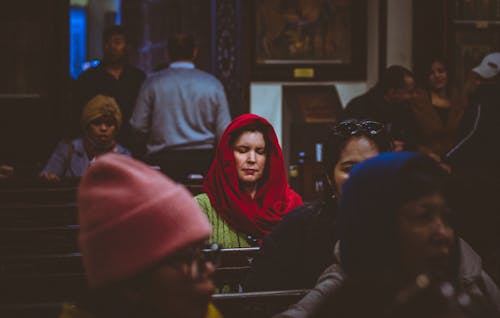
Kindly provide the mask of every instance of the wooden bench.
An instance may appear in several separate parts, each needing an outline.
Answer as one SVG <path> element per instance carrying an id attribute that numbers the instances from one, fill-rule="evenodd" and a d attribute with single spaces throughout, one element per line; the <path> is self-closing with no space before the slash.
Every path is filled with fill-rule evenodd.
<path id="1" fill-rule="evenodd" d="M 285 310 L 291 305 L 299 301 L 309 290 L 283 290 L 281 291 L 245 292 L 243 293 L 219 294 L 214 294 L 212 297 L 212 301 L 225 318 L 263 318 L 270 317 Z"/>
<path id="2" fill-rule="evenodd" d="M 9 180 L 0 184 L 0 305 L 4 309 L 8 306 L 31 306 L 29 304 L 74 301 L 85 289 L 86 284 L 77 242 L 79 229 L 77 213 L 76 198 L 78 179 L 66 180 L 60 183 L 53 184 L 37 179 Z"/>
<path id="3" fill-rule="evenodd" d="M 46 302 L 75 301 L 85 292 L 86 288 L 85 276 L 80 253 L 76 252 L 56 253 L 66 250 L 66 244 L 41 248 L 42 243 L 33 244 L 39 253 L 24 253 L 29 246 L 24 246 L 21 254 L 17 254 L 10 250 L 0 256 L 0 304 L 6 304 Z M 214 276 L 215 285 L 221 288 L 226 285 L 233 290 L 238 290 L 250 268 L 252 258 L 258 252 L 258 248 L 221 249 L 221 263 L 217 266 Z"/>
<path id="4" fill-rule="evenodd" d="M 56 303 L 44 303 L 22 304 L 18 304 L 0 305 L 0 317 L 13 318 L 55 318 L 59 317 L 63 303 Z"/>
<path id="5" fill-rule="evenodd" d="M 78 178 L 66 179 L 59 183 L 51 183 L 37 178 L 27 179 L 14 179 L 2 180 L 0 183 L 0 201 L 1 205 L 9 203 L 38 204 L 63 203 L 72 203 L 76 202 L 76 196 L 79 180 Z"/>
<path id="6" fill-rule="evenodd" d="M 77 240 L 79 230 L 76 201 L 77 184 L 50 184 L 37 182 L 31 183 L 16 183 L 10 186 L 0 184 L 0 308 L 11 312 L 21 308 L 36 312 L 35 308 L 47 309 L 50 313 L 53 309 L 50 304 L 58 304 L 64 302 L 76 302 L 86 291 L 86 282 Z M 220 262 L 213 278 L 218 286 L 228 285 L 237 286 L 243 281 L 259 248 L 222 249 Z M 200 182 L 186 185 L 193 192 L 202 190 Z M 1 309 L 0 316 L 7 317 L 13 315 L 3 315 Z"/>
<path id="7" fill-rule="evenodd" d="M 222 314 L 224 318 L 265 318 L 270 317 L 285 310 L 291 305 L 300 300 L 307 292 L 307 290 L 283 290 L 281 291 L 274 291 L 222 294 L 214 294 L 212 297 L 212 302 Z M 58 316 L 64 303 L 69 302 L 34 302 L 36 303 L 24 304 L 17 303 L 11 304 L 0 304 L 0 317 L 45 318 L 54 318 Z"/>
<path id="8" fill-rule="evenodd" d="M 248 248 L 229 248 L 221 250 L 220 261 L 216 269 L 214 277 L 214 281 L 217 287 L 221 289 L 225 286 L 232 291 L 238 291 L 241 284 L 245 279 L 251 267 L 252 261 L 259 251 L 260 247 L 252 247 Z"/>

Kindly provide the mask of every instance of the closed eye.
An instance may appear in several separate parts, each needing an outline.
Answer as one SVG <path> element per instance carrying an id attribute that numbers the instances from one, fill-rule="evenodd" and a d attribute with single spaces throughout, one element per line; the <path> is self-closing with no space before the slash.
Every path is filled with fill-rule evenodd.
<path id="1" fill-rule="evenodd" d="M 244 146 L 240 146 L 236 148 L 236 151 L 240 153 L 245 153 L 249 151 L 250 150 L 249 147 Z"/>
<path id="2" fill-rule="evenodd" d="M 266 151 L 265 148 L 257 148 L 256 151 L 258 154 L 263 155 L 267 152 Z"/>

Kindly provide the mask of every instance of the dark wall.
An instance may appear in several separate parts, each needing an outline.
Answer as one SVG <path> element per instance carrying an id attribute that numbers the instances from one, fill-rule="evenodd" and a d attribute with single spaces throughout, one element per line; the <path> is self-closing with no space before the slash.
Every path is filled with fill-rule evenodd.
<path id="1" fill-rule="evenodd" d="M 65 131 L 64 123 L 67 113 L 64 108 L 67 98 L 69 80 L 68 67 L 68 20 L 69 0 L 26 0 L 24 1 L 10 1 L 7 9 L 0 11 L 0 61 L 1 65 L 0 80 L 0 161 L 6 163 L 15 163 L 30 164 L 45 160 L 57 140 Z"/>
<path id="2" fill-rule="evenodd" d="M 451 4 L 451 0 L 435 0 L 431 1 L 413 1 L 413 70 L 418 77 L 420 72 L 424 72 L 429 60 L 434 57 L 442 57 L 447 58 L 449 54 L 449 20 L 449 7 Z"/>
<path id="3" fill-rule="evenodd" d="M 133 63 L 148 73 L 152 72 L 157 67 L 167 62 L 166 43 L 168 36 L 174 32 L 184 31 L 193 33 L 200 50 L 197 62 L 198 67 L 206 71 L 211 71 L 212 50 L 211 45 L 212 36 L 211 31 L 211 1 L 187 0 L 122 0 L 122 22 L 129 30 L 136 48 L 133 52 L 131 57 Z"/>
<path id="4" fill-rule="evenodd" d="M 249 13 L 250 1 L 240 0 L 122 0 L 122 20 L 129 30 L 134 47 L 131 57 L 132 63 L 149 73 L 159 68 L 168 66 L 168 60 L 166 43 L 168 36 L 174 32 L 182 31 L 194 34 L 199 51 L 198 58 L 196 62 L 198 68 L 213 74 L 221 81 L 225 88 L 231 112 L 234 117 L 249 110 L 249 29 L 250 17 Z"/>

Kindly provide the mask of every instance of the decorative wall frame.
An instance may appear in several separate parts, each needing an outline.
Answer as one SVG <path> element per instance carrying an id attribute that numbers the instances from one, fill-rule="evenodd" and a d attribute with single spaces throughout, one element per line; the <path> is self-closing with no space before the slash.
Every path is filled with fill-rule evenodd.
<path id="1" fill-rule="evenodd" d="M 366 22 L 367 16 L 365 0 L 254 0 L 252 8 L 253 35 L 252 52 L 252 79 L 258 81 L 294 81 L 315 80 L 319 81 L 342 80 L 361 80 L 366 78 Z"/>

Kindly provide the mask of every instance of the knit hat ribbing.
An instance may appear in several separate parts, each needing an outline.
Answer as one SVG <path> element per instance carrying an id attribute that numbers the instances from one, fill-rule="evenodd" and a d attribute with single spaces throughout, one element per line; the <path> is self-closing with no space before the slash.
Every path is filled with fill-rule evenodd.
<path id="1" fill-rule="evenodd" d="M 131 158 L 116 154 L 106 154 L 99 157 L 82 178 L 78 193 L 78 202 L 80 229 L 79 240 L 84 266 L 90 287 L 100 287 L 132 277 L 169 255 L 186 246 L 209 237 L 211 230 L 208 222 L 194 199 L 188 190 L 143 163 Z"/>

